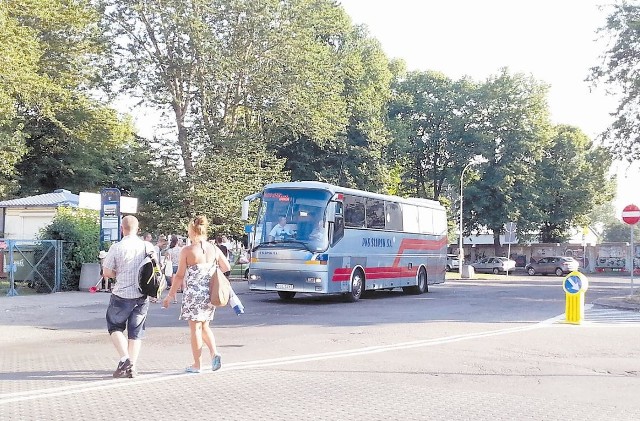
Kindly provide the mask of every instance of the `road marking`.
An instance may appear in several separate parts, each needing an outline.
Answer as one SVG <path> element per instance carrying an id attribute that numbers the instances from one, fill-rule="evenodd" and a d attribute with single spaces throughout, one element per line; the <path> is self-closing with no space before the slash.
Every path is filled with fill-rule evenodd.
<path id="1" fill-rule="evenodd" d="M 637 328 L 640 324 L 640 312 L 630 310 L 626 310 L 596 307 L 590 308 L 585 308 L 585 316 L 584 321 L 581 325 L 593 327 L 632 327 Z"/>
<path id="2" fill-rule="evenodd" d="M 403 342 L 395 344 L 375 346 L 338 351 L 268 359 L 234 363 L 225 364 L 219 372 L 234 370 L 252 369 L 314 361 L 326 360 L 408 349 L 433 346 L 462 341 L 534 330 L 551 326 L 566 316 L 561 315 L 539 322 L 523 326 L 443 337 L 439 338 Z M 173 371 L 147 375 L 132 379 L 97 380 L 79 385 L 73 385 L 4 394 L 0 394 L 0 405 L 11 403 L 70 395 L 81 392 L 97 391 L 158 382 L 185 376 L 193 378 L 194 374 Z M 205 375 L 212 372 L 205 372 L 199 375 Z"/>

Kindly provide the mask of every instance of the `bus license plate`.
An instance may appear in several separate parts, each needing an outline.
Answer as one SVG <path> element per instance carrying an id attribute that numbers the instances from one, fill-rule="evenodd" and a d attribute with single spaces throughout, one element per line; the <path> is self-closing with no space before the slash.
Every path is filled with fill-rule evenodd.
<path id="1" fill-rule="evenodd" d="M 276 283 L 275 286 L 276 289 L 291 290 L 294 288 L 294 284 L 290 284 Z"/>

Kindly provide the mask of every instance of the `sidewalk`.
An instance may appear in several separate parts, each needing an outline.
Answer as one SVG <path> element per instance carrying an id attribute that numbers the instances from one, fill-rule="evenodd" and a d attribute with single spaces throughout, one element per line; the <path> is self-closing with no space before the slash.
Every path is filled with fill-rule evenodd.
<path id="1" fill-rule="evenodd" d="M 640 311 L 640 295 L 636 294 L 626 296 L 610 297 L 597 299 L 592 302 L 594 305 L 608 308 L 612 308 L 624 310 Z"/>

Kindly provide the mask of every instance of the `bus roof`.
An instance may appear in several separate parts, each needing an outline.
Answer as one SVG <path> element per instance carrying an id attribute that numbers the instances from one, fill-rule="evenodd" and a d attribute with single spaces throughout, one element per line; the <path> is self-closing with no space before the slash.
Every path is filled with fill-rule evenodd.
<path id="1" fill-rule="evenodd" d="M 296 181 L 294 182 L 290 182 L 274 183 L 266 185 L 263 189 L 281 188 L 304 189 L 317 189 L 329 191 L 333 194 L 339 193 L 348 194 L 402 203 L 420 205 L 435 208 L 444 208 L 439 202 L 434 200 L 421 198 L 405 198 L 393 195 L 388 195 L 369 192 L 366 191 L 342 187 L 322 182 L 314 181 Z"/>

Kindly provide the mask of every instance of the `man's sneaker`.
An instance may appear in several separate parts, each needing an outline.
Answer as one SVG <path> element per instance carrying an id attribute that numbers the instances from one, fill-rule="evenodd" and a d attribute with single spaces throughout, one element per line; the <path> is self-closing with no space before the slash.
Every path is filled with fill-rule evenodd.
<path id="1" fill-rule="evenodd" d="M 133 366 L 131 362 L 128 358 L 124 361 L 120 361 L 118 364 L 117 368 L 113 373 L 113 377 L 116 378 L 124 378 L 129 377 L 129 375 L 126 371 L 130 370 Z"/>
<path id="2" fill-rule="evenodd" d="M 212 361 L 212 371 L 215 371 L 220 369 L 221 367 L 221 356 L 219 355 L 215 355 Z"/>
<path id="3" fill-rule="evenodd" d="M 127 370 L 127 377 L 130 378 L 134 378 L 138 376 L 138 374 L 137 370 L 133 367 L 131 367 L 131 368 Z"/>

